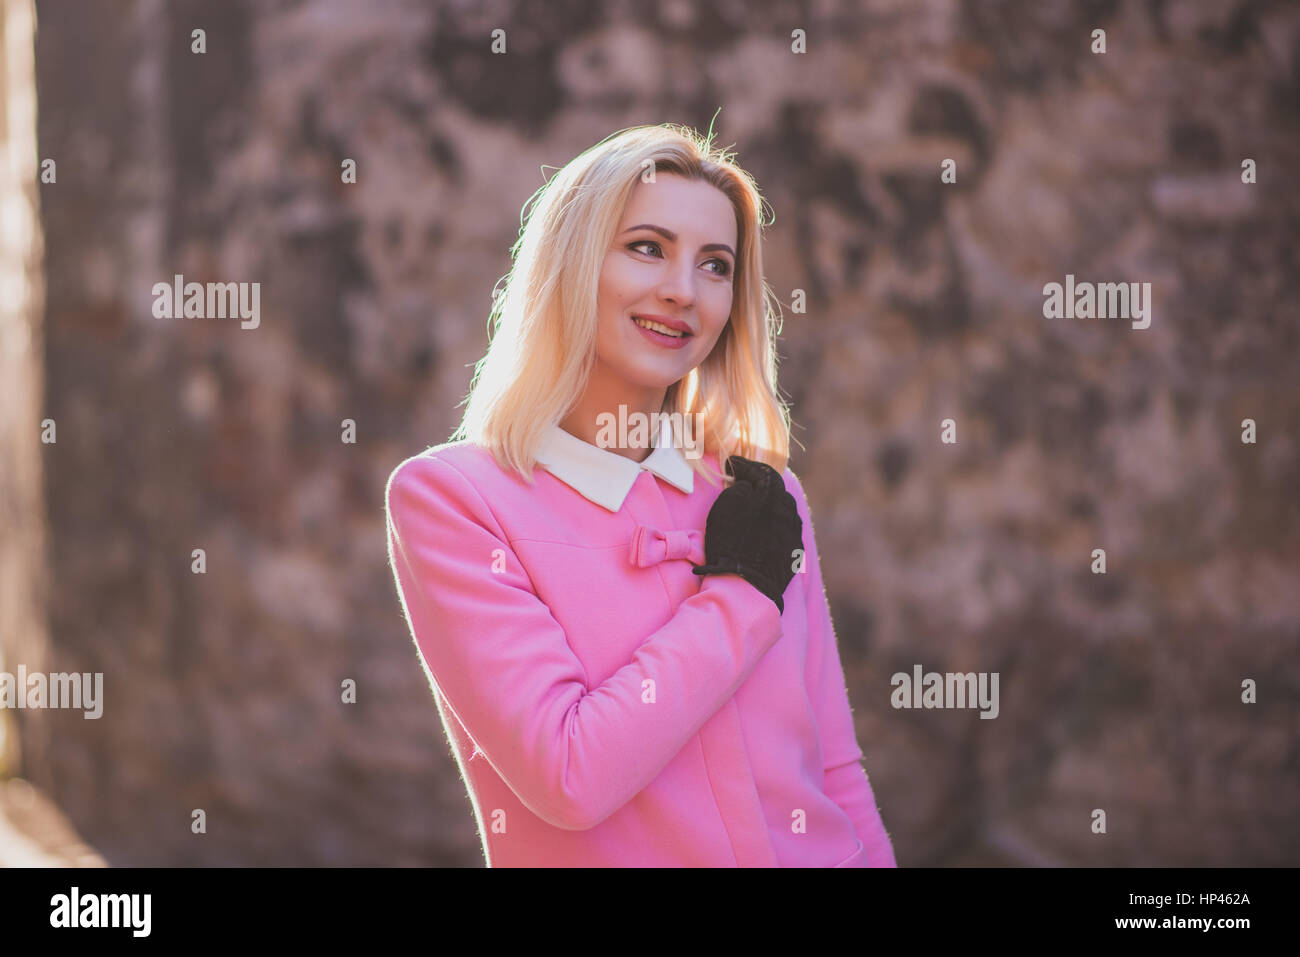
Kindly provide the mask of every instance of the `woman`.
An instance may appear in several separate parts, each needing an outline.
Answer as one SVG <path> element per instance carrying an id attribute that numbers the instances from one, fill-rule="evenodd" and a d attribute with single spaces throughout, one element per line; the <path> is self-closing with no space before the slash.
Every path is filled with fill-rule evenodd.
<path id="1" fill-rule="evenodd" d="M 691 130 L 665 125 L 623 130 L 574 159 L 535 194 L 504 291 L 495 303 L 492 341 L 476 372 L 461 426 L 450 441 L 400 463 L 387 485 L 389 551 L 403 609 L 477 818 L 488 866 L 895 866 L 893 851 L 863 769 L 804 493 L 788 461 L 788 417 L 776 396 L 773 317 L 762 276 L 759 192 L 750 177 Z"/>

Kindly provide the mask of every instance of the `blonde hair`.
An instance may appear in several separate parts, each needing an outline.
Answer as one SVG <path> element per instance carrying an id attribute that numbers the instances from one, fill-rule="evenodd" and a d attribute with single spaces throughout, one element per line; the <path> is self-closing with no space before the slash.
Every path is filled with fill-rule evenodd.
<path id="1" fill-rule="evenodd" d="M 783 473 L 789 457 L 789 410 L 777 395 L 775 335 L 780 331 L 779 307 L 763 277 L 760 229 L 765 202 L 751 176 L 733 163 L 733 156 L 687 127 L 665 124 L 630 128 L 611 135 L 569 162 L 528 200 L 533 206 L 511 251 L 513 264 L 490 315 L 490 345 L 475 369 L 464 415 L 452 441 L 467 440 L 489 449 L 502 469 L 515 471 L 530 485 L 536 449 L 545 429 L 560 422 L 583 395 L 595 360 L 598 282 L 604 258 L 635 185 L 646 168 L 712 184 L 729 198 L 736 213 L 738 237 L 731 316 L 708 358 L 667 390 L 662 410 L 703 424 L 702 453 L 714 452 L 722 464 L 731 453 L 762 462 Z M 708 478 L 702 456 L 686 458 L 696 473 Z"/>

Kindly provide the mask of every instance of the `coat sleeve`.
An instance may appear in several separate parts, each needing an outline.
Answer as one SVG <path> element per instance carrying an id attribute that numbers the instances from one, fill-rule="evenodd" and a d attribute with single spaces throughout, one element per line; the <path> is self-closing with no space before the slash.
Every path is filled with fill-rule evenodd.
<path id="1" fill-rule="evenodd" d="M 809 618 L 806 682 L 821 740 L 824 766 L 824 792 L 842 808 L 854 823 L 856 832 L 863 845 L 868 866 L 897 867 L 890 838 L 884 827 L 868 777 L 860 764 L 863 754 L 858 743 L 843 670 L 825 591 L 810 511 L 803 488 L 796 475 L 787 468 L 788 487 L 796 501 L 804 529 L 805 560 L 804 571 L 795 577 L 802 580 Z"/>
<path id="2" fill-rule="evenodd" d="M 524 805 L 553 826 L 574 831 L 595 827 L 648 785 L 706 721 L 731 698 L 760 659 L 783 633 L 777 607 L 737 575 L 709 575 L 663 627 L 647 635 L 630 661 L 597 687 L 587 687 L 585 670 L 548 606 L 539 598 L 492 511 L 465 476 L 450 463 L 427 454 L 404 461 L 390 476 L 386 492 L 389 557 L 408 627 L 434 685 L 477 748 Z M 655 702 L 643 703 L 643 682 L 655 681 Z"/>

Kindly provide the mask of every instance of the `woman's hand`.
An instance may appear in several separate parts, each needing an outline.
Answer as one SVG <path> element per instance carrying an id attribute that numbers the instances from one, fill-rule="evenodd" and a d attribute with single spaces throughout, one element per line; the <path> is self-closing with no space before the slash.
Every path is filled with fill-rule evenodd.
<path id="1" fill-rule="evenodd" d="M 706 521 L 705 546 L 706 564 L 692 567 L 696 575 L 735 573 L 743 577 L 774 602 L 780 612 L 784 612 L 783 595 L 794 575 L 796 550 L 802 550 L 802 524 L 794 497 L 786 490 L 783 477 L 768 465 L 733 455 L 727 459 L 726 472 L 736 480 L 721 492 L 711 508 Z"/>

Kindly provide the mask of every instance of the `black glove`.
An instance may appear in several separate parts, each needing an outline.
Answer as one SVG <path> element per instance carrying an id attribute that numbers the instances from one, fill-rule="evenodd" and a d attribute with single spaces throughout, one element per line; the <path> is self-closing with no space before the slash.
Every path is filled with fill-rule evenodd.
<path id="1" fill-rule="evenodd" d="M 794 576 L 795 550 L 802 548 L 802 523 L 795 500 L 786 489 L 782 476 L 768 465 L 732 455 L 726 462 L 726 473 L 735 477 L 735 482 L 720 493 L 707 516 L 705 534 L 706 564 L 692 567 L 696 575 L 734 573 L 743 577 L 774 602 L 780 612 L 784 613 L 783 594 Z"/>

